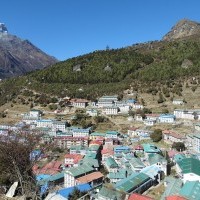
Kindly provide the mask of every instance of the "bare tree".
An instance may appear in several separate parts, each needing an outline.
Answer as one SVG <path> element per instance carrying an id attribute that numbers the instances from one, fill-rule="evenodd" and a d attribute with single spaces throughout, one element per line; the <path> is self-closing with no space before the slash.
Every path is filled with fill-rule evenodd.
<path id="1" fill-rule="evenodd" d="M 39 199 L 39 197 L 37 196 L 39 189 L 36 183 L 35 175 L 33 174 L 32 169 L 33 166 L 37 160 L 37 158 L 31 156 L 33 151 L 38 144 L 41 136 L 37 134 L 29 132 L 14 132 L 12 131 L 6 134 L 0 136 L 0 177 L 2 178 L 1 182 L 6 182 L 7 184 L 12 183 L 15 181 L 18 181 L 21 195 L 30 196 L 34 199 Z"/>

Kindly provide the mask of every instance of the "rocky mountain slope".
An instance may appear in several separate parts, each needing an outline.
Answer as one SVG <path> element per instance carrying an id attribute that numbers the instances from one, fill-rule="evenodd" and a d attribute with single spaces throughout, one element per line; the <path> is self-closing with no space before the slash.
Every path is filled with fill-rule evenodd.
<path id="1" fill-rule="evenodd" d="M 189 36 L 200 34 L 200 23 L 193 21 L 185 19 L 184 19 L 182 20 L 181 20 L 174 26 L 172 28 L 163 38 L 163 40 L 165 40 L 169 41 L 175 39 L 183 38 Z"/>
<path id="2" fill-rule="evenodd" d="M 33 71 L 37 69 L 42 69 L 48 66 L 56 63 L 57 61 L 56 59 L 46 54 L 36 47 L 30 42 L 27 40 L 23 40 L 19 38 L 16 36 L 9 34 L 7 29 L 5 25 L 1 23 L 0 24 L 0 79 L 16 76 L 22 75 L 28 72 Z"/>

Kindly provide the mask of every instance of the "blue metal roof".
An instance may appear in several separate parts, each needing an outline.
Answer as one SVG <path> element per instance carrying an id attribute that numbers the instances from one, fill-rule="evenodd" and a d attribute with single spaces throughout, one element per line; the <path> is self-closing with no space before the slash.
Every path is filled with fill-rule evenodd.
<path id="1" fill-rule="evenodd" d="M 75 188 L 79 189 L 81 192 L 84 191 L 89 191 L 91 188 L 92 187 L 88 184 L 82 184 L 78 185 L 75 185 L 77 186 L 62 189 L 57 192 L 57 193 L 66 198 L 69 198 L 67 197 L 71 194 L 69 193 L 72 193 Z"/>

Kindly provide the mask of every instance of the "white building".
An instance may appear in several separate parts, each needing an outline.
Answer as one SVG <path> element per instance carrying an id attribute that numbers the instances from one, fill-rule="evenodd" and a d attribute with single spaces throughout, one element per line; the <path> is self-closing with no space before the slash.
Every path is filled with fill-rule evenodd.
<path id="1" fill-rule="evenodd" d="M 132 108 L 136 110 L 139 109 L 143 109 L 144 107 L 142 104 L 136 103 L 133 105 L 132 104 Z"/>
<path id="2" fill-rule="evenodd" d="M 71 99 L 70 102 L 72 105 L 73 106 L 77 108 L 86 108 L 88 105 L 89 101 L 85 99 Z"/>
<path id="3" fill-rule="evenodd" d="M 136 114 L 135 116 L 135 120 L 138 121 L 142 122 L 143 121 L 143 117 L 139 114 Z"/>
<path id="4" fill-rule="evenodd" d="M 103 113 L 105 113 L 107 115 L 117 115 L 119 110 L 118 107 L 114 106 L 110 106 L 112 107 L 104 107 L 103 109 Z"/>
<path id="5" fill-rule="evenodd" d="M 148 126 L 154 126 L 156 122 L 156 120 L 149 119 L 145 119 L 144 122 L 145 125 Z"/>
<path id="6" fill-rule="evenodd" d="M 169 130 L 165 130 L 161 133 L 163 133 L 163 138 L 165 142 L 171 142 L 169 143 L 180 142 L 185 143 L 186 141 L 186 137 L 183 135 L 181 135 Z"/>
<path id="7" fill-rule="evenodd" d="M 73 130 L 72 128 L 73 137 L 88 137 L 90 133 L 90 129 L 88 128 L 89 129 L 75 128 Z"/>
<path id="8" fill-rule="evenodd" d="M 66 131 L 67 125 L 68 123 L 65 121 L 53 121 L 52 126 L 52 127 L 54 130 L 58 130 L 64 132 Z"/>
<path id="9" fill-rule="evenodd" d="M 118 96 L 116 95 L 112 96 L 101 96 L 103 97 L 99 98 L 98 103 L 99 104 L 97 104 L 99 108 L 106 107 L 114 106 L 116 104 L 114 103 L 118 101 Z"/>
<path id="10" fill-rule="evenodd" d="M 88 174 L 94 171 L 94 169 L 88 165 L 81 165 L 77 167 L 73 167 L 71 168 L 66 170 L 64 176 L 64 187 L 71 187 L 77 185 L 77 183 L 76 179 L 86 175 L 87 174 Z"/>
<path id="11" fill-rule="evenodd" d="M 192 142 L 193 146 L 193 150 L 199 153 L 200 153 L 200 134 L 198 133 L 199 134 L 194 134 L 193 137 L 193 144 Z"/>
<path id="12" fill-rule="evenodd" d="M 128 105 L 119 105 L 118 108 L 119 108 L 119 112 L 123 114 L 128 114 L 130 110 L 130 106 Z"/>
<path id="13" fill-rule="evenodd" d="M 179 109 L 175 109 L 174 112 L 175 117 L 181 119 L 187 119 L 189 120 L 200 119 L 200 110 L 187 110 Z"/>
<path id="14" fill-rule="evenodd" d="M 176 105 L 183 105 L 184 103 L 185 102 L 181 99 L 173 99 L 173 104 Z"/>
<path id="15" fill-rule="evenodd" d="M 43 113 L 39 110 L 33 110 L 35 109 L 31 110 L 30 109 L 29 113 L 25 113 L 23 116 L 23 117 L 22 121 L 27 124 L 36 124 L 36 121 L 40 119 L 42 114 Z"/>
<path id="16" fill-rule="evenodd" d="M 37 120 L 36 123 L 36 127 L 47 127 L 52 128 L 53 122 L 53 120 L 49 119 L 40 119 L 42 120 Z"/>
<path id="17" fill-rule="evenodd" d="M 178 173 L 181 178 L 182 178 L 184 183 L 187 181 L 200 181 L 200 167 L 199 169 L 200 164 L 200 160 L 190 157 L 188 158 L 184 158 L 179 161 L 177 161 L 176 166 L 177 173 Z"/>
<path id="18" fill-rule="evenodd" d="M 98 111 L 95 109 L 89 109 L 86 111 L 86 115 L 87 114 L 90 116 L 95 117 L 93 116 L 98 116 Z"/>
<path id="19" fill-rule="evenodd" d="M 159 117 L 159 122 L 162 123 L 174 123 L 175 121 L 175 116 L 171 114 L 161 114 Z"/>

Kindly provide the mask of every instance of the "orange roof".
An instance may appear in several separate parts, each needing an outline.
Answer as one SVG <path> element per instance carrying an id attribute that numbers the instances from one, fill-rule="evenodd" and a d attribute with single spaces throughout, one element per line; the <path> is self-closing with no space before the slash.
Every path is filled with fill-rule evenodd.
<path id="1" fill-rule="evenodd" d="M 129 200 L 153 200 L 153 199 L 147 196 L 138 194 L 136 193 L 132 194 L 131 194 L 128 199 Z"/>
<path id="2" fill-rule="evenodd" d="M 76 181 L 78 181 L 80 183 L 88 183 L 92 181 L 103 177 L 104 176 L 101 172 L 97 171 L 98 172 L 94 172 L 81 177 L 76 179 Z"/>
<path id="3" fill-rule="evenodd" d="M 179 196 L 174 195 L 166 197 L 166 200 L 188 200 L 186 198 Z"/>

